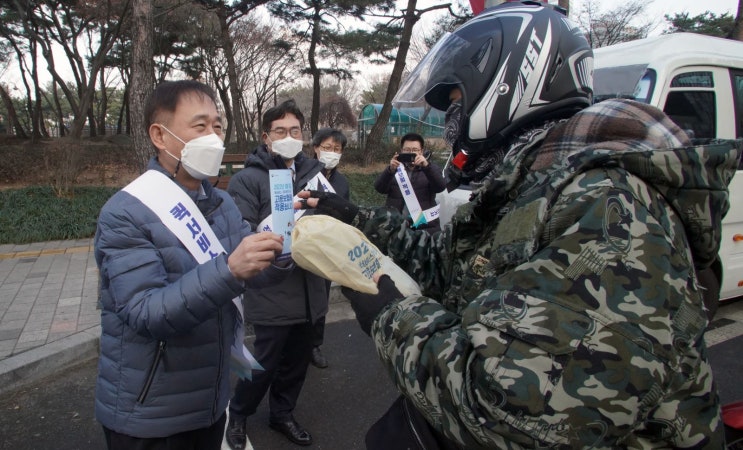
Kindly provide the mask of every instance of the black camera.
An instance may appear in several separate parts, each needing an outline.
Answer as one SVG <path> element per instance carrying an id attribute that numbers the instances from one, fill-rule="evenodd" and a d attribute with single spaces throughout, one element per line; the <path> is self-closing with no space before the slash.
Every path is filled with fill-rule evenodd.
<path id="1" fill-rule="evenodd" d="M 405 152 L 397 155 L 397 160 L 401 163 L 412 163 L 414 162 L 417 155 L 416 153 L 409 153 Z"/>

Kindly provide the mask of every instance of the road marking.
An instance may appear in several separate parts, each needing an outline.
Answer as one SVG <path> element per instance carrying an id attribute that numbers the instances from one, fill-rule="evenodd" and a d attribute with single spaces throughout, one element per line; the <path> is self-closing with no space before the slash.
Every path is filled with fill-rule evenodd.
<path id="1" fill-rule="evenodd" d="M 0 259 L 8 259 L 23 258 L 45 256 L 50 255 L 84 253 L 93 251 L 93 245 L 85 246 L 73 247 L 62 249 L 58 248 L 56 249 L 30 250 L 14 252 L 0 253 Z"/>
<path id="2" fill-rule="evenodd" d="M 711 326 L 705 333 L 705 339 L 708 347 L 712 346 L 743 335 L 743 301 L 739 300 L 728 301 L 721 303 L 712 322 Z"/>

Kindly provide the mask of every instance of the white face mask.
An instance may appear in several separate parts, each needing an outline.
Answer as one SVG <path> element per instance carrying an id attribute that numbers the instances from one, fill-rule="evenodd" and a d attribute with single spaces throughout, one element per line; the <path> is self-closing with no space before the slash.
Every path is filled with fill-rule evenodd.
<path id="1" fill-rule="evenodd" d="M 195 179 L 202 180 L 212 176 L 218 175 L 225 148 L 222 139 L 214 133 L 207 135 L 198 137 L 187 142 L 185 142 L 163 125 L 160 125 L 174 137 L 185 145 L 181 152 L 181 158 L 179 159 L 166 150 L 164 151 L 172 157 L 180 161 L 185 170 Z"/>
<path id="2" fill-rule="evenodd" d="M 323 151 L 319 151 L 318 158 L 319 161 L 324 164 L 326 169 L 331 169 L 335 168 L 338 164 L 341 158 L 341 153 Z"/>
<path id="3" fill-rule="evenodd" d="M 288 136 L 280 140 L 272 141 L 271 145 L 271 149 L 274 153 L 278 154 L 285 160 L 290 160 L 295 158 L 303 149 L 303 141 Z"/>

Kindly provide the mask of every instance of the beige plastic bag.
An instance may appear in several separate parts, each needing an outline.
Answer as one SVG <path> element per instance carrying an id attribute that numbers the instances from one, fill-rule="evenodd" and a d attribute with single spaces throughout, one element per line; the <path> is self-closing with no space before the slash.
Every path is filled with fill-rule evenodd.
<path id="1" fill-rule="evenodd" d="M 302 216 L 297 222 L 292 232 L 292 256 L 297 265 L 319 276 L 358 291 L 370 294 L 378 293 L 377 285 L 372 278 L 377 271 L 389 275 L 402 295 L 420 295 L 420 288 L 413 279 L 375 246 L 357 229 L 327 215 Z"/>

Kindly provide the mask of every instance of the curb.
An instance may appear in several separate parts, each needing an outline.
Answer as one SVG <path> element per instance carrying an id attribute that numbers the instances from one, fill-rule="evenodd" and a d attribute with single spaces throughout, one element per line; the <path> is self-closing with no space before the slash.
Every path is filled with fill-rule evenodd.
<path id="1" fill-rule="evenodd" d="M 12 356 L 0 362 L 0 395 L 10 391 L 18 389 L 60 371 L 97 357 L 99 350 L 100 325 L 98 325 L 58 340 Z"/>
<path id="2" fill-rule="evenodd" d="M 0 361 L 0 395 L 19 389 L 66 369 L 98 357 L 101 326 L 97 325 L 90 328 L 36 348 L 23 352 Z M 328 312 L 326 316 L 326 323 L 355 319 L 355 315 L 348 301 L 340 292 L 340 286 L 332 285 L 330 291 Z M 253 337 L 248 333 L 247 338 Z M 245 331 L 251 331 L 250 327 Z"/>

